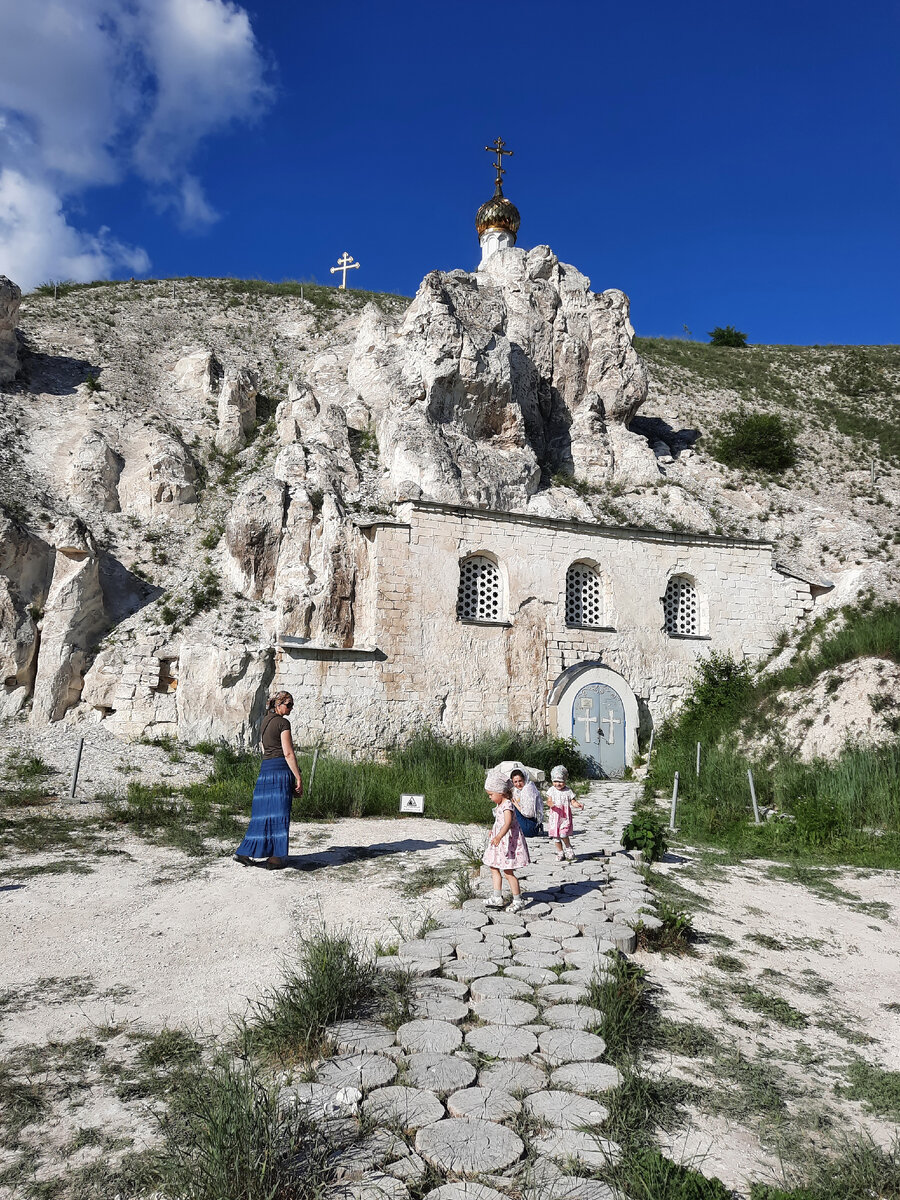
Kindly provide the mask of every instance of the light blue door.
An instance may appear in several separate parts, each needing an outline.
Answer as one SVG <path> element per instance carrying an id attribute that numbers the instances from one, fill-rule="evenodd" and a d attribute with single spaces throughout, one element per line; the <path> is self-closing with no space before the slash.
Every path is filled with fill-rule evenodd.
<path id="1" fill-rule="evenodd" d="M 625 716 L 623 703 L 617 692 L 607 684 L 593 683 L 580 689 L 574 698 L 572 734 L 581 753 L 587 758 L 594 777 L 622 776 L 625 765 Z"/>

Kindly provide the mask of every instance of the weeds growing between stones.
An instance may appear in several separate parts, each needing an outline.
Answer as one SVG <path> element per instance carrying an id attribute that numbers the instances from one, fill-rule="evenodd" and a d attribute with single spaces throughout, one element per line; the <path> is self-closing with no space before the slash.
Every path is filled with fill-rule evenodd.
<path id="1" fill-rule="evenodd" d="M 401 970 L 384 971 L 377 968 L 374 954 L 349 936 L 323 931 L 301 942 L 298 968 L 289 970 L 283 983 L 267 997 L 254 1004 L 251 1018 L 242 1031 L 243 1046 L 269 1060 L 288 1063 L 308 1061 L 325 1053 L 329 1044 L 327 1026 L 350 1018 L 375 1017 L 391 1019 L 398 1024 L 407 1017 L 411 992 L 410 977 Z"/>

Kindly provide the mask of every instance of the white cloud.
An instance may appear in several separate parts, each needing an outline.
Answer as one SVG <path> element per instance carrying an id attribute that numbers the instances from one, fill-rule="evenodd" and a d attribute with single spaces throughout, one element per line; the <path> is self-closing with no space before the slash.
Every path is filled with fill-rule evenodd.
<path id="1" fill-rule="evenodd" d="M 66 202 L 90 186 L 113 185 L 132 172 L 147 183 L 158 208 L 172 210 L 183 229 L 204 229 L 219 217 L 190 168 L 193 154 L 204 137 L 260 114 L 270 97 L 264 64 L 246 11 L 230 0 L 28 0 L 0 0 L 0 257 L 0 270 L 27 288 L 49 277 L 96 278 L 124 267 L 138 272 L 148 268 L 145 252 L 124 246 L 106 230 L 86 234 L 75 227 L 66 214 Z"/>
<path id="2" fill-rule="evenodd" d="M 62 210 L 60 197 L 50 185 L 28 178 L 13 169 L 3 169 L 0 173 L 0 271 L 27 288 L 45 280 L 64 279 L 87 281 L 110 276 L 117 269 L 126 268 L 133 274 L 141 274 L 149 269 L 150 259 L 144 250 L 125 245 L 113 237 L 107 227 L 102 227 L 94 234 L 83 233 L 69 224 Z"/>

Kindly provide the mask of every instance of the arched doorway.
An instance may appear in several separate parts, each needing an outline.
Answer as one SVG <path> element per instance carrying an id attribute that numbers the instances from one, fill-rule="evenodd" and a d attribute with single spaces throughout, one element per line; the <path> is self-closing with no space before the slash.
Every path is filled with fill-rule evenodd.
<path id="1" fill-rule="evenodd" d="M 554 684 L 549 697 L 549 720 L 551 731 L 560 737 L 573 738 L 590 765 L 594 777 L 620 777 L 637 754 L 637 737 L 639 720 L 637 700 L 624 678 L 608 668 L 595 663 L 584 663 L 568 669 Z"/>

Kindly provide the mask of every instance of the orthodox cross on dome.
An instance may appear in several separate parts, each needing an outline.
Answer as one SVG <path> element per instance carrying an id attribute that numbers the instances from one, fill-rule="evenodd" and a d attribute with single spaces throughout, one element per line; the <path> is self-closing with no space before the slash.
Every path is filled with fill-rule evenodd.
<path id="1" fill-rule="evenodd" d="M 504 155 L 512 156 L 514 152 L 503 148 L 506 144 L 502 138 L 498 137 L 493 145 L 485 147 L 485 150 L 490 153 L 496 154 L 496 161 L 495 166 L 497 173 L 495 182 L 498 194 L 502 194 L 502 175 L 506 173 L 502 165 L 502 159 Z"/>
<path id="2" fill-rule="evenodd" d="M 346 289 L 346 283 L 347 271 L 351 269 L 357 269 L 361 266 L 359 262 L 354 262 L 352 257 L 346 250 L 338 261 L 338 265 L 330 268 L 330 273 L 342 272 L 342 281 L 338 288 L 342 289 Z"/>

